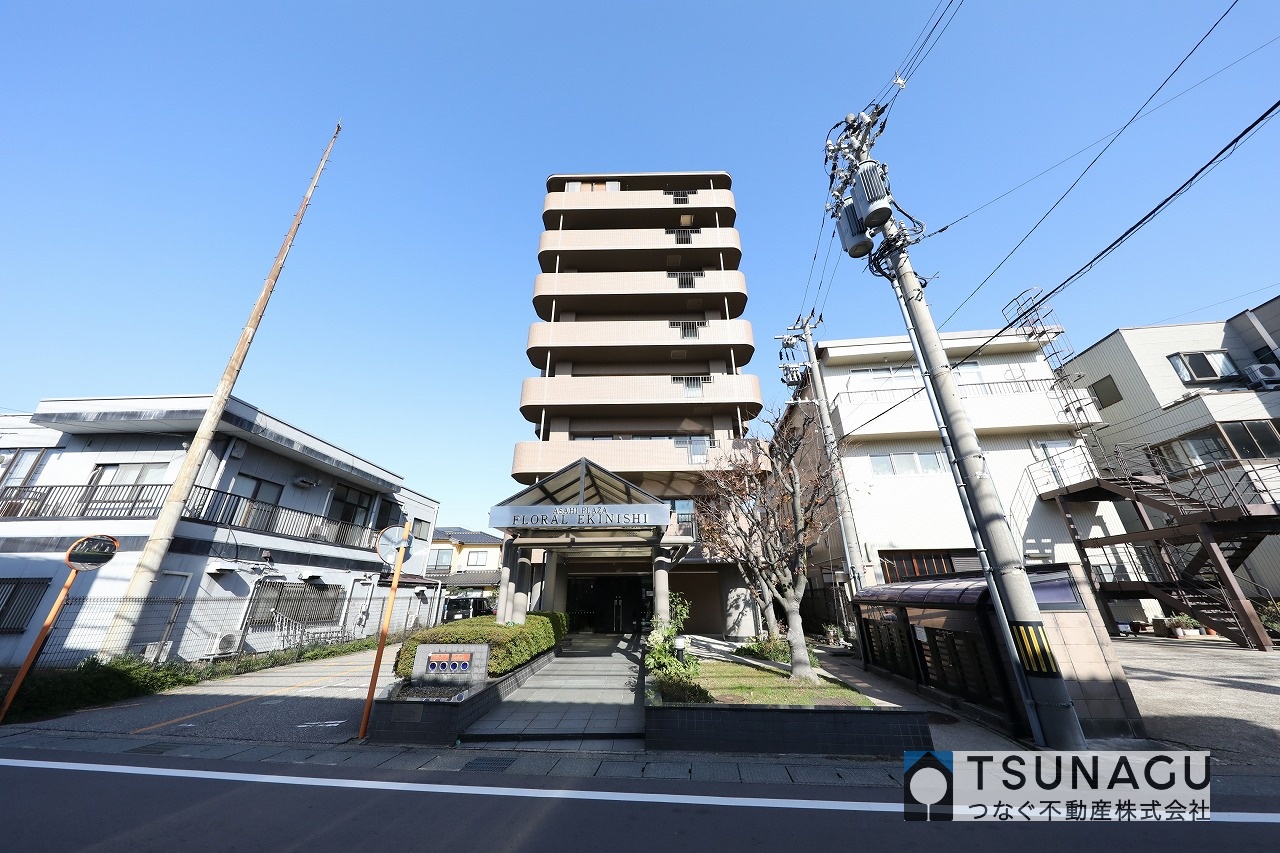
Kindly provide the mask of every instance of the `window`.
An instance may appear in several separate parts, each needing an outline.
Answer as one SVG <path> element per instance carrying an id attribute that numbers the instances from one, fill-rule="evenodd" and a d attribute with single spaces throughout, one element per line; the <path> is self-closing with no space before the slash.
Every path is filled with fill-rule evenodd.
<path id="1" fill-rule="evenodd" d="M 931 451 L 929 452 L 907 452 L 887 454 L 875 454 L 870 456 L 873 476 L 893 476 L 931 474 L 941 474 L 946 470 L 946 462 L 941 452 Z"/>
<path id="2" fill-rule="evenodd" d="M 431 521 L 423 519 L 413 519 L 411 527 L 411 535 L 415 538 L 425 541 L 429 541 L 431 536 Z"/>
<path id="3" fill-rule="evenodd" d="M 1099 408 L 1104 408 L 1119 402 L 1123 399 L 1112 376 L 1108 375 L 1088 386 Z"/>
<path id="4" fill-rule="evenodd" d="M 890 583 L 922 577 L 950 574 L 955 572 L 951 554 L 946 552 L 898 551 L 880 551 L 879 556 L 886 580 Z"/>
<path id="5" fill-rule="evenodd" d="M 0 578 L 0 634 L 22 634 L 26 628 L 44 594 L 51 582 L 51 578 Z"/>
<path id="6" fill-rule="evenodd" d="M 862 390 L 912 388 L 922 387 L 922 382 L 919 370 L 916 366 L 903 366 L 899 367 L 856 368 L 851 370 L 851 389 Z"/>
<path id="7" fill-rule="evenodd" d="M 100 465 L 95 468 L 91 484 L 96 485 L 146 485 L 164 483 L 169 463 L 127 463 L 129 464 Z"/>
<path id="8" fill-rule="evenodd" d="M 380 501 L 376 521 L 373 528 L 380 530 L 392 526 L 402 526 L 405 519 L 403 508 L 398 503 L 387 496 L 383 496 Z"/>
<path id="9" fill-rule="evenodd" d="M 362 527 L 367 525 L 369 518 L 369 513 L 372 502 L 372 494 L 361 491 L 342 483 L 338 483 L 335 487 L 327 518 L 337 521 L 351 524 Z"/>
<path id="10" fill-rule="evenodd" d="M 1208 382 L 1226 378 L 1234 378 L 1239 375 L 1235 365 L 1225 351 L 1175 353 L 1167 357 L 1181 380 L 1185 383 Z"/>
<path id="11" fill-rule="evenodd" d="M 237 475 L 230 489 L 231 493 L 248 499 L 255 502 L 273 505 L 278 505 L 283 489 L 283 485 L 262 479 L 245 475 Z"/>
<path id="12" fill-rule="evenodd" d="M 1280 458 L 1280 438 L 1275 423 L 1270 420 L 1255 420 L 1257 421 L 1227 422 L 1220 425 L 1240 459 Z"/>
<path id="13" fill-rule="evenodd" d="M 451 566 L 453 554 L 453 548 L 435 548 L 429 552 L 428 565 L 438 571 L 443 570 L 447 571 Z"/>
<path id="14" fill-rule="evenodd" d="M 487 565 L 488 552 L 479 550 L 472 550 L 467 553 L 466 565 L 470 566 L 482 566 Z"/>
<path id="15" fill-rule="evenodd" d="M 44 449 L 23 449 L 15 451 L 11 450 L 0 451 L 0 459 L 8 457 L 7 462 L 0 462 L 0 487 L 29 485 L 35 480 L 49 456 Z"/>
<path id="16" fill-rule="evenodd" d="M 276 614 L 303 624 L 319 624 L 336 622 L 340 614 L 344 596 L 343 586 L 333 585 L 263 581 L 256 586 L 250 606 L 248 625 L 263 626 L 274 624 Z"/>
<path id="17" fill-rule="evenodd" d="M 1156 447 L 1153 452 L 1169 470 L 1178 470 L 1207 464 L 1219 460 L 1233 459 L 1232 451 L 1217 430 L 1211 428 L 1194 433 Z"/>
<path id="18" fill-rule="evenodd" d="M 697 537 L 695 510 L 695 502 L 691 499 L 669 499 L 667 503 L 675 514 L 679 531 L 679 535 Z"/>

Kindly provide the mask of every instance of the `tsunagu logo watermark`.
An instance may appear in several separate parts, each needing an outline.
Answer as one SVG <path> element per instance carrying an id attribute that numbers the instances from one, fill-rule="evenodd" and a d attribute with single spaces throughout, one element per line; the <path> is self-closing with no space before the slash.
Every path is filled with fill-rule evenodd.
<path id="1" fill-rule="evenodd" d="M 904 816 L 906 820 L 949 821 L 1206 821 L 1210 819 L 1210 769 L 1208 752 L 1033 752 L 917 751 L 904 753 Z"/>

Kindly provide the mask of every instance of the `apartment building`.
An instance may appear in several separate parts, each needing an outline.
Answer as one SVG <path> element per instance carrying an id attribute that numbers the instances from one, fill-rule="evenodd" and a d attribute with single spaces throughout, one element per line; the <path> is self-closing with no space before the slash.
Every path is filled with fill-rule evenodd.
<path id="1" fill-rule="evenodd" d="M 1280 441 L 1280 297 L 1221 321 L 1117 329 L 1075 356 L 1063 368 L 1095 398 L 1104 422 L 1094 430 L 1097 478 L 1080 476 L 1065 484 L 1062 493 L 1121 505 L 1129 521 L 1130 536 L 1099 542 L 1083 537 L 1082 546 L 1094 559 L 1106 593 L 1123 609 L 1142 598 L 1191 615 L 1247 646 L 1269 647 L 1271 641 L 1256 619 L 1253 604 L 1272 601 L 1280 591 Z M 1129 556 L 1108 554 L 1106 548 L 1124 547 Z"/>
<path id="2" fill-rule="evenodd" d="M 99 570 L 79 574 L 70 593 L 74 600 L 107 603 L 70 614 L 46 646 L 45 657 L 71 664 L 110 645 L 158 658 L 191 659 L 278 647 L 285 636 L 340 635 L 370 620 L 358 605 L 369 601 L 387 567 L 372 550 L 379 530 L 411 519 L 414 538 L 422 541 L 405 566 L 407 573 L 423 573 L 439 503 L 405 487 L 401 476 L 231 397 L 159 573 L 129 637 L 107 636 L 118 604 L 209 401 L 209 395 L 43 400 L 32 414 L 0 416 L 0 667 L 21 663 L 68 572 L 62 556 L 82 536 L 106 534 L 120 541 L 117 556 Z"/>
<path id="3" fill-rule="evenodd" d="M 582 524 L 599 527 L 589 548 L 577 534 L 525 526 L 508 514 L 490 522 L 508 532 L 518 549 L 524 541 L 538 546 L 525 585 L 537 606 L 568 611 L 577 630 L 628 631 L 640 626 L 652 607 L 663 608 L 667 584 L 693 601 L 689 630 L 734 636 L 754 635 L 756 627 L 742 579 L 730 568 L 709 560 L 697 545 L 692 502 L 700 471 L 730 453 L 762 406 L 758 378 L 742 372 L 755 351 L 750 323 L 741 318 L 747 297 L 730 175 L 723 172 L 675 172 L 671 173 L 554 175 L 548 178 L 533 300 L 538 320 L 530 328 L 526 353 L 538 375 L 524 381 L 519 412 L 532 426 L 533 438 L 515 445 L 513 479 L 530 487 L 501 506 L 601 506 L 642 507 L 619 517 L 652 517 L 647 530 L 581 512 Z M 547 486 L 564 480 L 562 493 Z"/>

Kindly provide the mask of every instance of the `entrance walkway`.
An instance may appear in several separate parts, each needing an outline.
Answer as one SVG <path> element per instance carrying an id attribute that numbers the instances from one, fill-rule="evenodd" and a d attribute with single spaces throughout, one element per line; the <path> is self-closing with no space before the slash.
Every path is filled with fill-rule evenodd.
<path id="1" fill-rule="evenodd" d="M 642 751 L 644 727 L 643 684 L 639 676 L 640 662 L 639 636 L 633 635 L 571 634 L 560 656 L 531 678 L 493 710 L 470 727 L 462 737 L 464 747 L 483 748 L 502 744 L 510 748 L 539 749 L 555 748 L 612 751 Z"/>

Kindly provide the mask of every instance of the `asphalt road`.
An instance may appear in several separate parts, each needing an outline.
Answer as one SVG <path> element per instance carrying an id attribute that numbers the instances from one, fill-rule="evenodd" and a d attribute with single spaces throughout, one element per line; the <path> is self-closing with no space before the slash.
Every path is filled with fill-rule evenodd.
<path id="1" fill-rule="evenodd" d="M 32 755 L 16 767 L 10 758 L 0 764 L 5 849 L 28 851 L 353 851 L 398 849 L 516 851 L 713 851 L 851 848 L 868 842 L 903 851 L 990 849 L 1076 852 L 1084 846 L 1132 850 L 1200 849 L 1229 843 L 1236 850 L 1274 850 L 1274 823 L 1152 824 L 935 824 L 903 822 L 895 791 L 768 786 L 751 788 L 708 784 L 536 779 L 473 773 L 462 784 L 456 774 L 429 779 L 387 771 L 341 772 L 332 768 L 283 768 L 268 776 L 259 766 L 197 761 L 167 762 L 139 757 L 84 756 L 86 765 L 61 752 L 56 766 Z"/>

